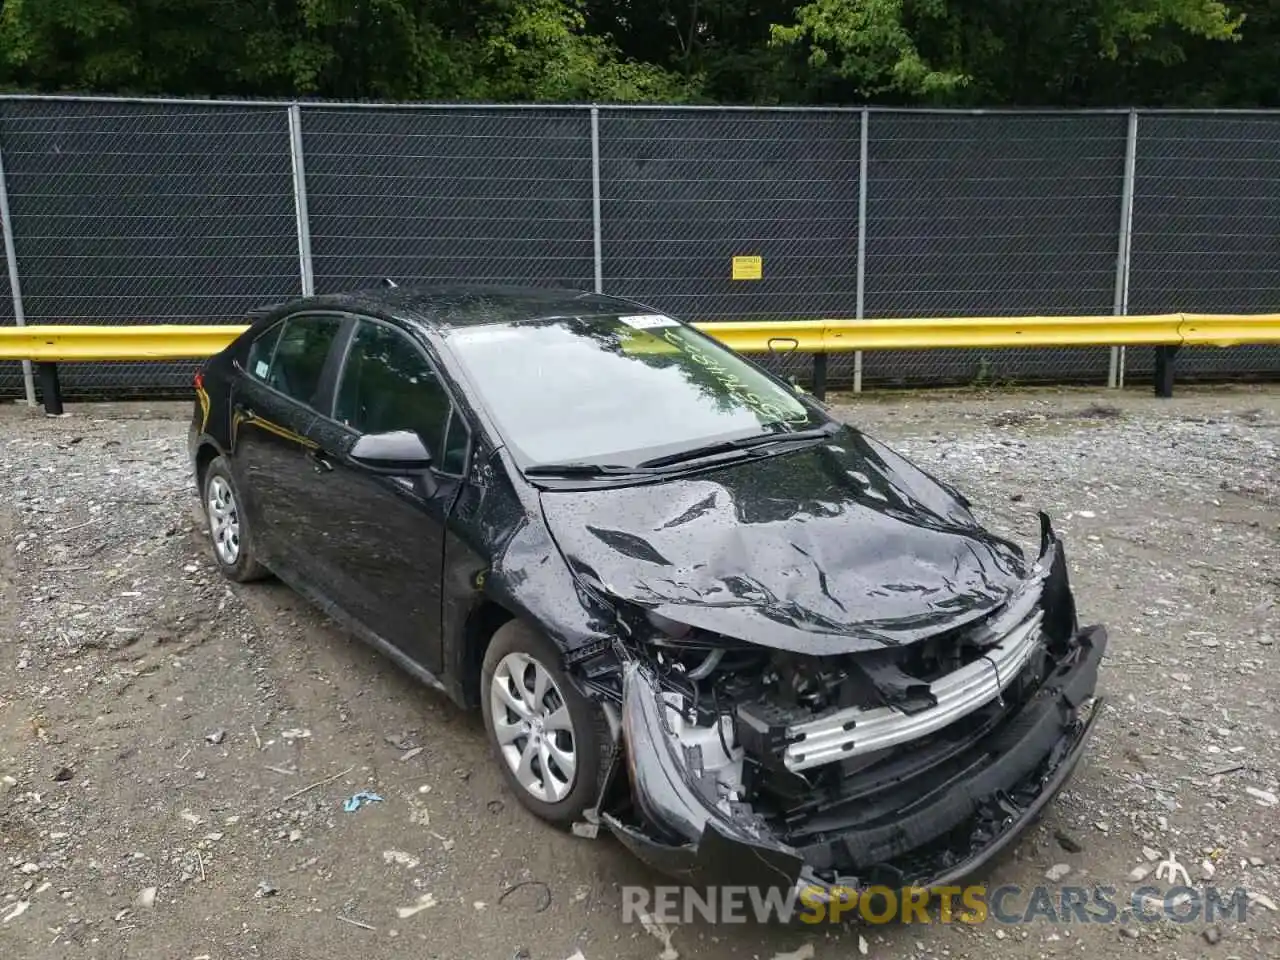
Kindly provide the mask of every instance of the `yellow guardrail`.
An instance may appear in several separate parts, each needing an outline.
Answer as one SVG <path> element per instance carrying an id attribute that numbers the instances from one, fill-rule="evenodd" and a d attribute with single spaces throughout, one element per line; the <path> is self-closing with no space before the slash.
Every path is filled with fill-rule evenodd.
<path id="1" fill-rule="evenodd" d="M 1096 346 L 1178 346 L 1194 344 L 1228 346 L 1250 343 L 1280 343 L 1280 314 L 1256 315 L 1176 315 L 1039 317 L 970 317 L 919 319 L 819 320 L 767 323 L 705 323 L 697 326 L 741 353 L 766 353 L 786 349 L 793 340 L 795 352 L 824 353 L 900 349 Z"/>
<path id="2" fill-rule="evenodd" d="M 83 325 L 59 324 L 16 327 L 0 327 L 0 359 L 23 359 L 38 362 L 197 359 L 211 356 L 221 351 L 248 327 L 241 325 Z"/>
<path id="3" fill-rule="evenodd" d="M 1252 315 L 1169 314 L 1136 316 L 910 318 L 857 320 L 834 319 L 761 322 L 703 322 L 695 325 L 739 353 L 829 353 L 889 349 L 903 349 L 1085 346 L 1236 345 L 1248 343 L 1280 343 L 1280 314 Z M 29 360 L 37 362 L 186 359 L 208 357 L 224 348 L 248 327 L 241 325 L 83 325 L 63 324 L 0 328 L 0 360 Z"/>
<path id="4" fill-rule="evenodd" d="M 1172 356 L 1181 345 L 1231 346 L 1250 343 L 1280 343 L 1280 314 L 1248 315 L 1176 314 L 1128 316 L 902 318 L 861 320 L 837 319 L 697 323 L 698 327 L 740 353 L 802 353 L 815 355 L 815 393 L 825 388 L 826 356 L 831 353 L 890 349 L 977 348 L 1090 346 L 1157 346 L 1156 390 L 1162 397 L 1172 394 Z M 26 360 L 40 364 L 47 409 L 59 405 L 55 363 L 64 361 L 163 360 L 204 358 L 220 351 L 248 327 L 241 325 L 91 325 L 63 324 L 0 328 L 0 360 Z"/>
<path id="5" fill-rule="evenodd" d="M 819 320 L 702 322 L 694 325 L 739 353 L 797 352 L 802 353 L 827 353 L 827 330 L 831 324 L 844 321 Z"/>
<path id="6" fill-rule="evenodd" d="M 1280 343 L 1280 315 L 1209 315 L 1183 314 L 1179 329 L 1180 345 L 1198 345 L 1226 347 L 1249 343 Z"/>

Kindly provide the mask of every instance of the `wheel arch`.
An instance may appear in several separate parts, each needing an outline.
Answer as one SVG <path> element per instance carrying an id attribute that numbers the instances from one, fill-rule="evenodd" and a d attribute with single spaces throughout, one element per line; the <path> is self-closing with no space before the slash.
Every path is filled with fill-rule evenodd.
<path id="1" fill-rule="evenodd" d="M 198 493 L 203 497 L 204 479 L 209 466 L 222 452 L 212 440 L 203 437 L 198 444 L 194 459 L 195 477 Z"/>
<path id="2" fill-rule="evenodd" d="M 489 645 L 498 629 L 507 623 L 519 618 L 509 608 L 486 596 L 468 613 L 463 630 L 463 642 L 459 664 L 459 681 L 461 697 L 465 706 L 477 708 L 480 704 L 480 684 L 483 661 Z"/>

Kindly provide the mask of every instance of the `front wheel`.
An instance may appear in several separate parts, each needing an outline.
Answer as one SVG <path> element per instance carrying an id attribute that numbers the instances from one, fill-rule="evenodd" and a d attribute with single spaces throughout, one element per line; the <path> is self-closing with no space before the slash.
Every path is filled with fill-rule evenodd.
<path id="1" fill-rule="evenodd" d="M 507 782 L 525 807 L 541 818 L 560 826 L 571 826 L 595 802 L 611 741 L 602 711 L 578 692 L 560 666 L 562 654 L 544 637 L 520 621 L 511 621 L 499 628 L 490 642 L 483 663 L 481 688 L 482 710 L 492 749 Z"/>

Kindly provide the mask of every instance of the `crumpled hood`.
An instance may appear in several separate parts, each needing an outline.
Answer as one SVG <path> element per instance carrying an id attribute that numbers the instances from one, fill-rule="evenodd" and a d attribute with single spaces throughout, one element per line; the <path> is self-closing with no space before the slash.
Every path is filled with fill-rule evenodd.
<path id="1" fill-rule="evenodd" d="M 646 485 L 541 493 L 547 525 L 575 575 L 598 590 L 679 621 L 739 639 L 815 655 L 846 653 L 911 642 L 975 620 L 1004 603 L 1031 571 L 1018 547 L 979 528 L 961 495 L 862 433 L 847 427 L 826 443 L 797 451 L 761 457 L 685 477 Z"/>

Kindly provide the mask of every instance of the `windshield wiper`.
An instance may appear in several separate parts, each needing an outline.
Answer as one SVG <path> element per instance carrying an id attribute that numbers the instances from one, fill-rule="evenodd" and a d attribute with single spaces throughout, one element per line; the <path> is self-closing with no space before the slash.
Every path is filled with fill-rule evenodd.
<path id="1" fill-rule="evenodd" d="M 719 454 L 747 450 L 778 443 L 810 442 L 827 439 L 840 429 L 840 424 L 828 423 L 816 428 L 786 432 L 775 432 L 756 434 L 745 437 L 711 443 L 642 461 L 636 465 L 640 468 L 657 468 Z"/>
<path id="2" fill-rule="evenodd" d="M 649 472 L 643 469 L 616 464 L 579 462 L 568 462 L 564 463 L 548 463 L 531 465 L 523 470 L 525 476 L 564 477 L 621 476 L 643 474 Z"/>
<path id="3" fill-rule="evenodd" d="M 533 464 L 524 469 L 524 475 L 531 477 L 611 477 L 652 475 L 667 472 L 662 468 L 718 454 L 751 450 L 763 446 L 781 443 L 810 442 L 826 439 L 839 430 L 840 424 L 828 423 L 816 428 L 786 432 L 771 432 L 707 444 L 630 465 L 581 461 Z"/>

